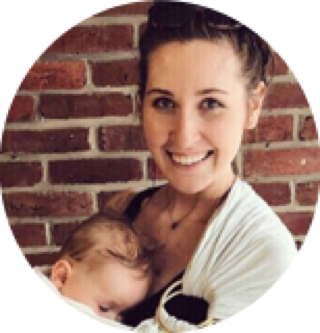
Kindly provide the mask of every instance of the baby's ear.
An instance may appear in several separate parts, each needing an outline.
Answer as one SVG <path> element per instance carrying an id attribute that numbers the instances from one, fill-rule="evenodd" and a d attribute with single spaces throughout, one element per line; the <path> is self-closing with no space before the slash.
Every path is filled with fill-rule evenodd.
<path id="1" fill-rule="evenodd" d="M 70 262 L 68 260 L 64 259 L 59 259 L 53 266 L 51 270 L 51 274 L 50 278 L 53 283 L 59 291 L 60 291 L 63 286 L 67 281 L 69 278 L 72 271 L 72 266 Z"/>

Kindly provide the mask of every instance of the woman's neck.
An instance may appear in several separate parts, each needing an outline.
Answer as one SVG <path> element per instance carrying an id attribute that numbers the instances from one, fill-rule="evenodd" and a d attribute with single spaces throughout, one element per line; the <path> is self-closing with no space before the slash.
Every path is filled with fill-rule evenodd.
<path id="1" fill-rule="evenodd" d="M 236 178 L 235 173 L 229 173 L 222 177 L 218 180 L 213 182 L 207 187 L 202 190 L 202 191 L 194 193 L 183 193 L 178 191 L 172 187 L 168 183 L 168 190 L 170 193 L 170 200 L 172 205 L 178 207 L 184 207 L 188 206 L 189 207 L 201 205 L 211 203 L 215 201 L 218 201 L 225 196 L 225 195 L 229 190 L 232 186 Z"/>
<path id="2" fill-rule="evenodd" d="M 197 220 L 205 222 L 217 208 L 221 205 L 235 180 L 236 176 L 230 173 L 219 179 L 219 181 L 213 182 L 208 187 L 197 193 L 181 193 L 169 185 L 167 188 L 167 193 L 168 203 L 172 220 L 181 220 L 185 216 L 194 218 Z"/>

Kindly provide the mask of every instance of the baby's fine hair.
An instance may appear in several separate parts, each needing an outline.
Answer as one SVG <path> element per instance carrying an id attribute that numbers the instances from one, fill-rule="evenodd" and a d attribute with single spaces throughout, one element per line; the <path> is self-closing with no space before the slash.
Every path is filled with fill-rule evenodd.
<path id="1" fill-rule="evenodd" d="M 82 262 L 86 264 L 91 268 L 98 267 L 105 260 L 115 260 L 127 267 L 140 270 L 149 273 L 151 269 L 151 247 L 148 241 L 143 237 L 133 230 L 128 221 L 124 216 L 110 210 L 105 212 L 95 214 L 77 226 L 65 241 L 58 255 L 58 259 L 68 258 L 77 262 Z"/>

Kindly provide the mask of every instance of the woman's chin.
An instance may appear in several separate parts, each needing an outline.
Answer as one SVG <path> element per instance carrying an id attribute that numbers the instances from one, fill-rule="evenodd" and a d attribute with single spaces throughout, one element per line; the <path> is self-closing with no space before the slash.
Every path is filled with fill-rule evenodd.
<path id="1" fill-rule="evenodd" d="M 181 175 L 183 174 L 172 173 L 166 177 L 168 182 L 173 188 L 181 193 L 190 194 L 190 195 L 200 193 L 204 191 L 208 191 L 210 189 L 219 188 L 219 191 L 223 189 L 224 187 L 229 188 L 231 183 L 234 181 L 235 176 L 230 167 L 230 172 L 221 172 L 221 170 L 214 170 L 212 169 L 203 171 L 200 173 L 196 173 L 191 176 Z"/>
<path id="2" fill-rule="evenodd" d="M 188 194 L 192 195 L 201 192 L 206 189 L 209 184 L 210 186 L 210 181 L 204 182 L 204 178 L 200 181 L 197 179 L 169 179 L 169 182 L 172 187 L 177 191 L 181 193 Z"/>

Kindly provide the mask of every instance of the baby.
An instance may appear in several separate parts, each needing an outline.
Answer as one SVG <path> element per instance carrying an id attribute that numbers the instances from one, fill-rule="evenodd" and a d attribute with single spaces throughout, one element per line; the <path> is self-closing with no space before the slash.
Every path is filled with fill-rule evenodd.
<path id="1" fill-rule="evenodd" d="M 109 213 L 99 213 L 80 224 L 68 238 L 64 244 L 48 276 L 55 287 L 64 297 L 85 305 L 90 308 L 99 316 L 110 319 L 120 321 L 121 313 L 130 308 L 144 299 L 150 285 L 152 276 L 148 250 L 142 244 L 141 239 L 129 226 L 122 217 Z"/>

